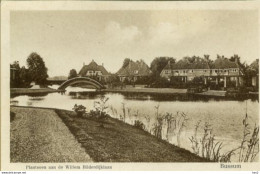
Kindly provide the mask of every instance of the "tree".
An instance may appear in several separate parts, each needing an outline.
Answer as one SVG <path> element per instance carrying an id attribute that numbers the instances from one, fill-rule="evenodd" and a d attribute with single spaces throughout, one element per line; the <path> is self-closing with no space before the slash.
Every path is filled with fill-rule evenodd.
<path id="1" fill-rule="evenodd" d="M 246 72 L 246 68 L 247 66 L 245 62 L 243 63 L 241 63 L 240 57 L 237 55 L 235 54 L 232 56 L 231 57 L 229 60 L 233 62 L 237 62 L 237 63 L 240 67 L 244 75 Z"/>
<path id="2" fill-rule="evenodd" d="M 132 61 L 128 58 L 125 58 L 123 64 L 122 68 L 123 67 L 124 68 L 128 66 L 130 61 Z"/>
<path id="3" fill-rule="evenodd" d="M 27 87 L 29 85 L 30 81 L 29 72 L 28 74 L 28 69 L 27 69 L 23 66 L 20 70 L 19 72 L 20 86 L 25 87 Z"/>
<path id="4" fill-rule="evenodd" d="M 15 88 L 20 87 L 20 81 L 19 74 L 20 68 L 19 61 L 14 61 L 13 64 L 10 64 L 10 69 L 11 67 L 10 72 L 10 86 L 11 88 Z"/>
<path id="5" fill-rule="evenodd" d="M 69 73 L 68 79 L 74 78 L 77 77 L 77 73 L 75 69 L 71 69 Z"/>
<path id="6" fill-rule="evenodd" d="M 27 59 L 28 73 L 30 77 L 30 79 L 40 85 L 44 85 L 46 82 L 48 76 L 47 71 L 49 70 L 45 67 L 45 63 L 41 57 L 41 56 L 34 52 L 30 54 Z"/>
<path id="7" fill-rule="evenodd" d="M 161 72 L 163 69 L 169 62 L 169 60 L 171 64 L 175 63 L 176 60 L 172 57 L 159 57 L 155 58 L 151 63 L 151 65 L 150 68 L 151 66 L 152 76 L 154 76 L 156 78 L 158 78 L 159 77 Z"/>

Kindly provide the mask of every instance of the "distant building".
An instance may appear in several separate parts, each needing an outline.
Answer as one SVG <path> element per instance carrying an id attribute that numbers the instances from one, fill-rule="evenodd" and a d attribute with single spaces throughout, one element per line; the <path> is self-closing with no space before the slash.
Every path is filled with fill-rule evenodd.
<path id="1" fill-rule="evenodd" d="M 258 88 L 259 86 L 259 59 L 256 59 L 249 67 L 252 71 L 253 72 L 252 77 L 251 85 Z"/>
<path id="2" fill-rule="evenodd" d="M 79 73 L 77 74 L 80 76 L 84 76 L 97 78 L 100 81 L 105 80 L 103 81 L 107 81 L 110 75 L 104 67 L 103 65 L 98 65 L 93 59 L 88 65 L 84 65 L 83 63 L 83 66 Z"/>
<path id="3" fill-rule="evenodd" d="M 151 73 L 151 71 L 148 65 L 142 60 L 134 62 L 135 61 L 130 60 L 127 66 L 120 68 L 118 72 L 115 74 L 119 76 L 121 82 L 123 82 L 127 79 L 129 81 L 134 81 L 134 82 L 138 80 L 139 78 L 144 77 L 148 77 Z"/>
<path id="4" fill-rule="evenodd" d="M 196 77 L 203 77 L 205 85 L 209 82 L 215 81 L 216 85 L 223 81 L 223 87 L 227 87 L 227 82 L 231 82 L 230 81 L 234 82 L 236 86 L 243 84 L 242 74 L 243 76 L 243 74 L 239 65 L 237 61 L 233 62 L 226 58 L 222 57 L 218 57 L 214 62 L 210 62 L 209 59 L 196 57 L 186 57 L 176 62 L 178 63 L 172 64 L 168 63 L 162 71 L 160 75 L 170 80 L 171 77 L 178 77 L 180 78 L 182 82 L 186 82 L 191 81 Z"/>

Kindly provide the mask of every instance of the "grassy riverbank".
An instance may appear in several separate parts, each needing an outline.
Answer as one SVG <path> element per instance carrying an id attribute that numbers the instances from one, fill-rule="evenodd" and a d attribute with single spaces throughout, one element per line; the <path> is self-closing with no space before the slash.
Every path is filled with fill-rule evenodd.
<path id="1" fill-rule="evenodd" d="M 101 162 L 201 162 L 206 160 L 202 158 L 195 155 L 188 151 L 175 146 L 165 141 L 160 140 L 146 132 L 135 127 L 124 123 L 116 119 L 110 117 L 109 116 L 105 122 L 104 127 L 100 127 L 100 122 L 93 117 L 81 118 L 77 117 L 74 112 L 62 110 L 56 110 L 57 113 L 68 127 L 72 133 L 85 149 L 86 151 L 94 161 Z"/>
<path id="2" fill-rule="evenodd" d="M 15 116 L 14 121 L 11 122 L 11 137 L 18 130 L 23 130 L 19 132 L 20 138 L 14 137 L 11 138 L 11 157 L 17 158 L 17 154 L 21 157 L 25 155 L 28 156 L 35 154 L 42 154 L 46 153 L 45 144 L 41 144 L 40 139 L 36 141 L 29 141 L 33 145 L 28 147 L 27 146 L 27 151 L 22 150 L 19 145 L 19 143 L 28 144 L 28 141 L 23 135 L 24 131 L 23 129 L 29 129 L 36 137 L 39 134 L 46 139 L 50 138 L 50 135 L 56 134 L 52 137 L 62 140 L 57 142 L 51 141 L 53 151 L 49 152 L 44 156 L 48 157 L 51 153 L 58 154 L 54 152 L 57 147 L 64 148 L 65 144 L 69 143 L 72 139 L 62 139 L 58 136 L 66 137 L 67 136 L 73 135 L 77 141 L 94 162 L 100 162 L 205 162 L 208 161 L 188 151 L 170 144 L 166 141 L 160 140 L 146 132 L 135 127 L 124 123 L 116 119 L 109 117 L 103 127 L 100 127 L 100 122 L 92 117 L 80 118 L 76 116 L 74 112 L 70 111 L 55 109 L 45 109 L 21 107 L 11 107 L 11 111 L 19 115 L 23 115 L 22 124 L 24 119 L 29 120 L 28 125 L 20 126 L 19 125 L 14 128 L 15 120 L 17 123 L 17 116 Z M 69 132 L 61 130 L 50 121 L 49 122 L 43 121 L 45 117 L 51 114 L 50 118 L 57 120 L 62 120 L 68 128 Z M 38 127 L 46 126 L 47 122 L 49 127 L 40 131 Z M 35 115 L 38 115 L 39 119 L 43 119 L 43 120 L 35 120 Z M 74 151 L 66 153 L 68 155 L 73 155 Z M 29 152 L 31 147 L 35 147 L 35 150 L 31 149 L 33 153 Z M 57 135 L 57 131 L 63 134 Z M 64 151 L 59 151 L 61 155 Z M 54 111 L 58 114 L 53 115 Z M 48 144 L 49 140 L 44 142 Z M 20 142 L 17 144 L 18 139 Z"/>
<path id="3" fill-rule="evenodd" d="M 11 88 L 10 91 L 11 95 L 15 95 L 30 94 L 36 94 L 49 93 L 58 92 L 62 92 L 65 90 L 60 90 L 49 88 L 41 88 L 37 89 L 25 88 Z"/>

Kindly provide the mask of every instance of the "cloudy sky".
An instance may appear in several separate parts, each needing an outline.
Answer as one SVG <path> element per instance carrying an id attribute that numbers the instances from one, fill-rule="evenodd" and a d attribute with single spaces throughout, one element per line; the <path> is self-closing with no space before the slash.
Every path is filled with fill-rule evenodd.
<path id="1" fill-rule="evenodd" d="M 70 69 L 80 70 L 84 61 L 87 65 L 93 58 L 99 64 L 104 63 L 105 68 L 112 73 L 116 72 L 121 66 L 124 58 L 128 57 L 134 60 L 142 59 L 149 65 L 154 58 L 160 56 L 168 56 L 180 59 L 185 56 L 190 56 L 194 55 L 201 56 L 208 53 L 214 60 L 217 54 L 224 55 L 228 57 L 234 54 L 238 54 L 242 60 L 249 64 L 257 58 L 259 45 L 258 38 L 258 16 L 257 11 L 215 10 L 208 11 L 198 10 L 173 10 L 153 11 L 149 10 L 133 11 L 119 11 L 15 11 L 11 12 L 10 25 L 11 29 L 10 33 L 11 45 L 11 62 L 18 60 L 21 66 L 26 65 L 26 59 L 31 52 L 37 52 L 44 60 L 49 70 L 49 76 L 68 75 Z"/>

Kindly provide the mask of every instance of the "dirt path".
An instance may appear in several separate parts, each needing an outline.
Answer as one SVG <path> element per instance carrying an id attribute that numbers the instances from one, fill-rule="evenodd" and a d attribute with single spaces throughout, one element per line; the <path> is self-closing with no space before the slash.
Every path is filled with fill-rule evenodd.
<path id="1" fill-rule="evenodd" d="M 11 112 L 14 112 L 16 114 L 15 119 L 11 122 L 10 139 L 11 162 L 91 162 L 92 160 L 89 156 L 77 141 L 66 126 L 53 110 L 41 109 L 27 108 L 11 107 Z"/>

